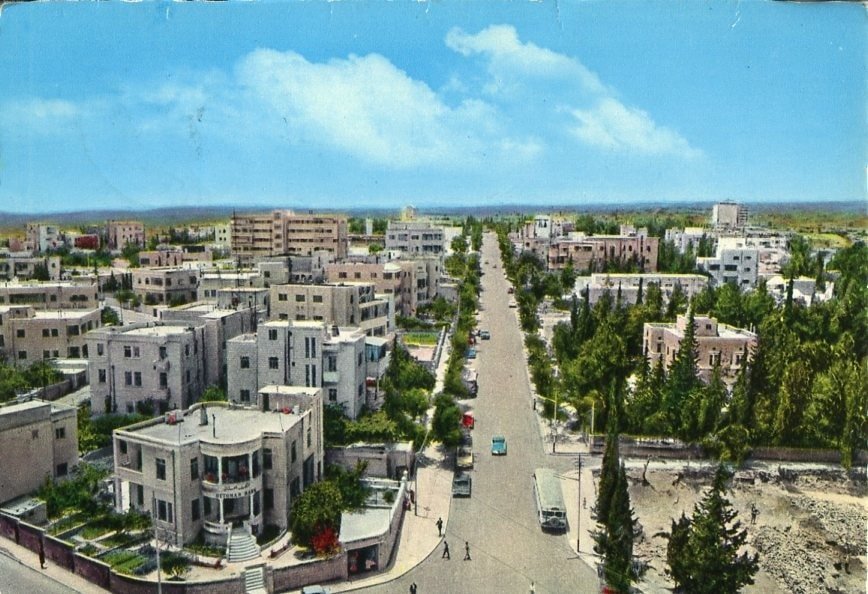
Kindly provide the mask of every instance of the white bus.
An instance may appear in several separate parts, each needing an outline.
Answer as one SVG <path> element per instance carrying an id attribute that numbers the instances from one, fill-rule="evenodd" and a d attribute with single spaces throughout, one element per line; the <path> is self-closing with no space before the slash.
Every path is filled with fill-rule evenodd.
<path id="1" fill-rule="evenodd" d="M 567 528 L 567 520 L 566 509 L 563 498 L 560 481 L 554 470 L 546 468 L 537 468 L 534 474 L 533 479 L 534 492 L 537 506 L 539 523 L 543 530 L 565 532 Z"/>

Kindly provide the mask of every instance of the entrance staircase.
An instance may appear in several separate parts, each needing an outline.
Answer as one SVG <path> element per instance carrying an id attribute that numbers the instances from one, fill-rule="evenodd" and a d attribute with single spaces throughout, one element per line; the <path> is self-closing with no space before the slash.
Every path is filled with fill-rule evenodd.
<path id="1" fill-rule="evenodd" d="M 267 594 L 264 578 L 264 566 L 257 566 L 255 567 L 250 567 L 245 569 L 244 577 L 245 583 L 245 594 Z"/>
<path id="2" fill-rule="evenodd" d="M 241 562 L 253 560 L 260 557 L 260 549 L 256 541 L 255 537 L 245 530 L 238 529 L 231 532 L 229 543 L 227 557 L 229 563 Z"/>

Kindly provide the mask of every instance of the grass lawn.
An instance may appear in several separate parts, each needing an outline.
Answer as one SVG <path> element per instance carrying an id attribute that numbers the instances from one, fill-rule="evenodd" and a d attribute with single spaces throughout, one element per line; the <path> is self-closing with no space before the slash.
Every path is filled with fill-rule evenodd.
<path id="1" fill-rule="evenodd" d="M 439 334 L 431 332 L 412 332 L 404 335 L 403 338 L 404 343 L 408 345 L 429 346 L 433 346 L 437 344 Z"/>
<path id="2" fill-rule="evenodd" d="M 101 560 L 109 564 L 112 568 L 121 573 L 132 575 L 136 569 L 148 562 L 146 557 L 138 553 L 126 550 L 119 550 L 106 554 Z"/>

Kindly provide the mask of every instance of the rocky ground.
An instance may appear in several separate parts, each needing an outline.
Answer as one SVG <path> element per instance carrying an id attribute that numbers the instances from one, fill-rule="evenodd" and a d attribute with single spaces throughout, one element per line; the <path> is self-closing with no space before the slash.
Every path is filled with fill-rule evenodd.
<path id="1" fill-rule="evenodd" d="M 728 497 L 749 533 L 748 544 L 760 554 L 760 568 L 754 585 L 746 588 L 746 592 L 811 594 L 866 592 L 866 528 L 868 524 L 868 491 L 864 473 L 846 473 L 843 469 L 802 467 L 797 470 L 781 470 L 771 466 L 764 469 L 744 470 L 736 474 Z M 686 468 L 674 462 L 671 470 L 650 469 L 647 474 L 648 485 L 642 485 L 642 467 L 630 469 L 630 497 L 645 534 L 634 550 L 638 557 L 649 562 L 650 568 L 640 587 L 645 592 L 671 591 L 672 583 L 664 576 L 666 541 L 660 534 L 670 530 L 672 520 L 683 512 L 690 517 L 694 506 L 708 488 L 713 470 L 712 466 Z M 751 505 L 759 510 L 755 522 L 751 523 Z"/>

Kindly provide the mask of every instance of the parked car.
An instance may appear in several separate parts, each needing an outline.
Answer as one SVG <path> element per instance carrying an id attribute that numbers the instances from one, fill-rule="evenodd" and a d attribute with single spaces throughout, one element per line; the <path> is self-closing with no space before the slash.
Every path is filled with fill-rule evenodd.
<path id="1" fill-rule="evenodd" d="M 492 437 L 491 444 L 491 451 L 492 455 L 507 455 L 507 445 L 506 438 L 501 435 L 496 435 Z"/>
<path id="2" fill-rule="evenodd" d="M 514 299 L 510 299 L 508 304 L 509 308 L 515 308 L 517 307 L 517 303 Z"/>
<path id="3" fill-rule="evenodd" d="M 331 590 L 322 586 L 318 585 L 314 585 L 310 586 L 306 586 L 301 589 L 302 594 L 331 594 Z"/>
<path id="4" fill-rule="evenodd" d="M 469 359 L 475 359 L 477 356 L 477 352 L 475 348 L 468 348 L 466 352 L 466 357 Z"/>
<path id="5" fill-rule="evenodd" d="M 452 489 L 452 493 L 453 497 L 470 497 L 472 490 L 472 480 L 469 474 L 462 472 L 454 474 Z"/>
<path id="6" fill-rule="evenodd" d="M 491 336 L 490 331 L 486 330 L 481 330 L 480 333 L 480 338 L 483 340 L 490 340 Z"/>
<path id="7" fill-rule="evenodd" d="M 472 448 L 466 445 L 462 445 L 458 447 L 456 454 L 456 468 L 459 470 L 473 469 L 473 455 Z"/>
<path id="8" fill-rule="evenodd" d="M 514 287 L 510 286 L 508 289 L 508 294 L 514 294 Z"/>

